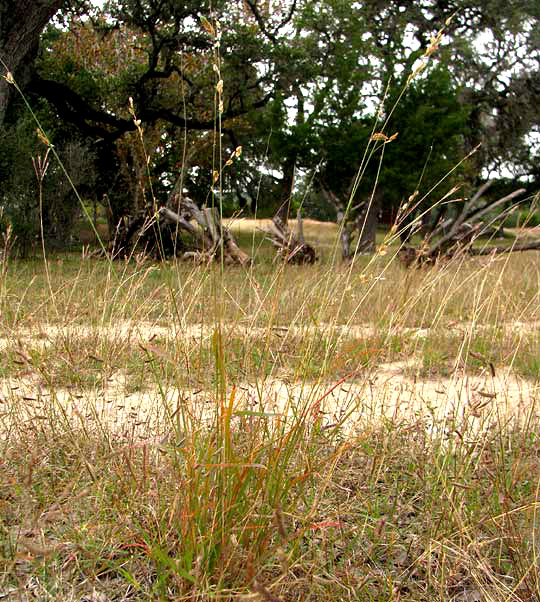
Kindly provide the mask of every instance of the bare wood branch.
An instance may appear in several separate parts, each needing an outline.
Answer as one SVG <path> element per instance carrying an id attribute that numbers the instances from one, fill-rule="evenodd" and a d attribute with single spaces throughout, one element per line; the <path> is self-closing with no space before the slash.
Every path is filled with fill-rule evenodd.
<path id="1" fill-rule="evenodd" d="M 199 234 L 196 227 L 179 215 L 166 207 L 161 207 L 157 213 L 172 222 L 176 223 L 190 234 L 196 236 Z"/>
<path id="2" fill-rule="evenodd" d="M 473 198 L 475 202 L 481 196 L 480 192 L 487 189 L 489 183 L 486 183 L 473 197 L 466 205 L 455 222 L 452 225 L 448 233 L 440 238 L 431 248 L 429 255 L 434 256 L 437 254 L 450 243 L 456 236 L 461 225 L 465 222 L 465 218 L 470 214 L 469 212 L 473 204 Z M 483 208 L 479 212 L 474 214 L 474 219 L 475 221 L 493 209 L 524 193 L 526 189 L 518 189 L 512 193 L 503 197 Z"/>
<path id="3" fill-rule="evenodd" d="M 497 207 L 527 192 L 525 188 L 521 188 L 507 195 L 483 208 L 477 213 L 474 214 L 474 219 L 476 220 L 480 218 L 487 213 L 491 211 Z"/>
<path id="4" fill-rule="evenodd" d="M 202 249 L 197 253 L 184 254 L 185 257 L 195 257 L 206 262 L 214 258 L 216 254 L 223 250 L 224 260 L 228 263 L 236 263 L 242 265 L 250 264 L 251 260 L 248 254 L 241 250 L 228 229 L 222 226 L 217 208 L 209 208 L 199 209 L 195 202 L 188 197 L 182 197 L 179 202 L 179 209 L 182 214 L 178 214 L 167 207 L 163 207 L 159 210 L 159 214 L 169 220 L 176 223 L 194 237 Z M 182 213 L 193 219 L 199 227 L 194 226 Z"/>
<path id="5" fill-rule="evenodd" d="M 455 232 L 460 227 L 463 222 L 467 220 L 471 209 L 489 188 L 493 184 L 493 180 L 489 180 L 484 183 L 470 199 L 464 205 L 456 220 L 454 220 L 453 225 Z M 432 236 L 435 236 L 441 232 L 444 226 L 443 223 L 440 227 L 433 231 Z"/>
<path id="6" fill-rule="evenodd" d="M 475 256 L 481 256 L 501 254 L 515 252 L 520 252 L 532 250 L 540 250 L 540 241 L 530 241 L 532 242 L 518 243 L 504 247 L 499 246 L 497 247 L 485 247 L 481 249 L 476 249 L 472 248 L 469 250 L 469 254 Z"/>
<path id="7" fill-rule="evenodd" d="M 269 226 L 270 241 L 278 248 L 281 255 L 286 263 L 311 264 L 317 261 L 316 253 L 314 248 L 303 240 L 303 235 L 301 240 L 290 231 L 287 224 L 286 225 L 277 213 L 272 220 Z"/>

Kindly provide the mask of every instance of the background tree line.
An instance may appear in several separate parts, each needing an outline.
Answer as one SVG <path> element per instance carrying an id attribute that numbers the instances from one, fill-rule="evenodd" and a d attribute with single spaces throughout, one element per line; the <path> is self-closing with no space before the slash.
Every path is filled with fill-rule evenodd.
<path id="1" fill-rule="evenodd" d="M 499 174 L 488 204 L 515 188 L 517 179 L 531 192 L 538 190 L 540 117 L 540 5 L 524 0 L 402 0 L 351 2 L 344 0 L 212 0 L 110 0 L 100 9 L 85 1 L 17 0 L 0 8 L 0 55 L 5 76 L 0 83 L 0 205 L 24 248 L 39 232 L 38 182 L 30 159 L 46 152 L 26 103 L 30 105 L 85 201 L 104 205 L 111 231 L 134 216 L 155 214 L 156 206 L 169 203 L 175 190 L 193 199 L 199 208 L 222 202 L 225 214 L 241 210 L 259 216 L 277 215 L 284 224 L 299 204 L 308 216 L 345 221 L 347 237 L 359 233 L 356 249 L 372 251 L 378 220 L 391 224 L 401 217 L 401 234 L 405 241 L 418 224 L 434 229 L 456 210 L 452 202 L 439 202 L 458 185 L 457 197 L 469 197 L 493 174 Z M 69 241 L 80 205 L 58 166 L 52 161 L 43 182 L 43 226 L 50 245 Z M 11 76 L 25 96 L 25 101 L 10 81 Z"/>

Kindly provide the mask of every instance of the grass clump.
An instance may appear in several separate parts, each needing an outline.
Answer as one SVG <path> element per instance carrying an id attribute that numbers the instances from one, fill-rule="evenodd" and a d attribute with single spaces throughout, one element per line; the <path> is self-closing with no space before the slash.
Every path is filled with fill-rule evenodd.
<path id="1" fill-rule="evenodd" d="M 191 600 L 535 600 L 540 594 L 537 566 L 540 434 L 537 411 L 538 373 L 536 369 L 538 273 L 525 256 L 451 263 L 424 270 L 403 270 L 389 254 L 339 268 L 326 261 L 311 267 L 282 267 L 264 263 L 245 269 L 137 262 L 112 264 L 69 256 L 49 262 L 48 279 L 33 262 L 11 262 L 3 275 L 0 395 L 0 592 L 6 599 Z"/>
<path id="2" fill-rule="evenodd" d="M 533 599 L 537 593 L 536 558 L 539 435 L 530 424 L 502 423 L 490 412 L 476 424 L 470 416 L 435 419 L 366 421 L 351 434 L 340 424 L 325 428 L 311 405 L 298 409 L 292 419 L 266 412 L 234 410 L 234 397 L 211 409 L 213 421 L 189 431 L 187 410 L 181 407 L 152 430 L 138 424 L 115 434 L 106 422 L 79 416 L 80 424 L 75 426 L 60 409 L 18 420 L 10 436 L 11 446 L 3 448 L 2 525 L 3 586 L 28 588 L 37 581 L 49 596 L 81 598 L 89 589 L 124 599 L 211 599 L 216 593 L 228 600 L 259 591 L 260 599 L 382 599 L 424 600 L 449 599 L 464 593 L 492 599 Z"/>

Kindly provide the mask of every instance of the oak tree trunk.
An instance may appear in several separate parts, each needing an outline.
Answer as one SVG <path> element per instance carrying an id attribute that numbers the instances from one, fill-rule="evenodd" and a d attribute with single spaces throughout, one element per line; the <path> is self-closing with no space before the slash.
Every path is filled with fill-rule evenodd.
<path id="1" fill-rule="evenodd" d="M 375 192 L 369 199 L 364 202 L 355 221 L 355 228 L 358 233 L 358 239 L 356 249 L 356 253 L 374 253 L 376 249 L 376 233 L 379 219 L 379 215 L 381 204 L 381 196 Z"/>
<path id="2" fill-rule="evenodd" d="M 5 79 L 6 71 L 9 71 L 21 89 L 25 87 L 31 76 L 34 61 L 37 54 L 40 34 L 54 14 L 65 4 L 65 0 L 3 0 L 0 4 L 0 70 L 2 77 L 0 77 L 0 125 L 2 125 L 13 91 L 13 86 Z"/>
<path id="3" fill-rule="evenodd" d="M 290 215 L 292 193 L 294 184 L 294 179 L 296 158 L 294 157 L 286 160 L 283 169 L 284 170 L 283 177 L 281 184 L 280 205 L 274 217 L 280 222 L 286 226 Z"/>

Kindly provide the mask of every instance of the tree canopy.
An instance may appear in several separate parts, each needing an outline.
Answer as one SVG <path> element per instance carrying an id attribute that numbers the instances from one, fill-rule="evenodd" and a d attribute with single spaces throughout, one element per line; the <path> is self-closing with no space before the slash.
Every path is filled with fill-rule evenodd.
<path id="1" fill-rule="evenodd" d="M 471 190 L 491 174 L 513 174 L 538 187 L 540 114 L 540 8 L 524 0 L 424 0 L 407 4 L 400 0 L 352 2 L 344 0 L 247 0 L 243 2 L 179 0 L 110 0 L 101 7 L 55 0 L 15 0 L 13 12 L 0 8 L 0 52 L 5 76 L 0 83 L 0 116 L 6 145 L 0 161 L 2 205 L 14 208 L 14 163 L 23 161 L 16 131 L 32 135 L 27 109 L 8 82 L 15 81 L 40 119 L 51 143 L 62 150 L 77 148 L 88 168 L 85 191 L 99 201 L 105 193 L 112 225 L 144 208 L 152 193 L 162 204 L 180 179 L 182 187 L 200 205 L 209 204 L 218 186 L 227 209 L 248 208 L 265 214 L 281 211 L 286 220 L 299 190 L 304 201 L 324 214 L 330 197 L 341 206 L 359 206 L 377 190 L 379 211 L 391 221 L 404 201 L 416 193 L 426 204 L 438 201 L 456 182 Z M 23 44 L 14 48 L 15 19 L 24 24 Z"/>

